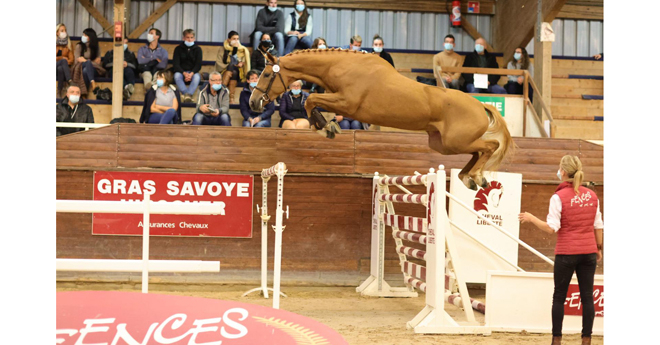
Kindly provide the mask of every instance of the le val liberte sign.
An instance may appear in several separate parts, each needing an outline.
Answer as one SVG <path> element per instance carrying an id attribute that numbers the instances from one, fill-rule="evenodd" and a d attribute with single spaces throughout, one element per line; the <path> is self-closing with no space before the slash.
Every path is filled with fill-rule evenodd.
<path id="1" fill-rule="evenodd" d="M 140 202 L 147 193 L 153 202 L 198 203 L 210 203 L 223 205 L 223 211 L 216 215 L 180 215 L 154 214 L 150 215 L 150 234 L 157 236 L 224 237 L 251 238 L 252 231 L 253 177 L 249 175 L 188 174 L 94 171 L 94 200 Z M 94 213 L 93 218 L 92 235 L 143 235 L 143 214 L 118 214 Z"/>

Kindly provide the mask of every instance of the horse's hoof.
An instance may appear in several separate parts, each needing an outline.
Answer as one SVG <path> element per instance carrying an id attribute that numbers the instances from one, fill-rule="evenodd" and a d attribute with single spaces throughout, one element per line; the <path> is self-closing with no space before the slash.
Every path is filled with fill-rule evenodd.
<path id="1" fill-rule="evenodd" d="M 477 191 L 478 189 L 476 184 L 471 178 L 469 181 L 469 185 L 467 187 L 472 190 Z"/>
<path id="2" fill-rule="evenodd" d="M 488 181 L 484 178 L 482 177 L 481 187 L 484 189 L 486 189 L 488 186 Z"/>

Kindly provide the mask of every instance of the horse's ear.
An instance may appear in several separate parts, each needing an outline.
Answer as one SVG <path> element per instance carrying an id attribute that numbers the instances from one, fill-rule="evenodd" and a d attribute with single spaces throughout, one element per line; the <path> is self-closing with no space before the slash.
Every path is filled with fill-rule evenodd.
<path id="1" fill-rule="evenodd" d="M 268 51 L 266 56 L 269 61 L 274 64 L 277 64 L 277 61 L 275 57 L 269 52 Z"/>

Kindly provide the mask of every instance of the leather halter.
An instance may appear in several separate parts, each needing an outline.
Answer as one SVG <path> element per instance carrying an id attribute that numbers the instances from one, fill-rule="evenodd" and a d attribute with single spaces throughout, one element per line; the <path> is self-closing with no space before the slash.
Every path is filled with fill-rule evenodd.
<path id="1" fill-rule="evenodd" d="M 270 91 L 277 75 L 279 78 L 286 91 L 287 87 L 283 80 L 283 79 L 278 69 L 278 71 L 277 72 L 273 71 L 273 75 L 271 76 L 267 87 L 266 90 L 263 90 L 258 87 L 255 87 L 255 89 L 263 93 L 261 99 L 269 103 L 270 99 L 268 95 Z M 269 65 L 278 66 L 279 68 L 280 62 L 279 56 L 277 59 L 277 64 L 275 64 L 268 60 L 266 63 L 267 67 Z"/>

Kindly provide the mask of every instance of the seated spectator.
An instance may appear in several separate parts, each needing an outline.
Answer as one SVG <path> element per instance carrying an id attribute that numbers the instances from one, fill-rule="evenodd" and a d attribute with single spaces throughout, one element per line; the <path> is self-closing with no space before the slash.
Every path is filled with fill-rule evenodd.
<path id="1" fill-rule="evenodd" d="M 194 93 L 199 85 L 201 78 L 200 72 L 202 64 L 203 54 L 201 47 L 195 45 L 195 31 L 192 29 L 187 29 L 183 31 L 183 42 L 175 48 L 173 56 L 173 63 L 174 79 L 179 92 L 184 94 L 184 102 L 192 102 Z M 189 83 L 188 87 L 185 86 Z"/>
<path id="2" fill-rule="evenodd" d="M 384 51 L 384 47 L 383 49 L 384 43 L 383 38 L 376 34 L 373 39 L 373 44 L 372 42 L 373 50 L 376 53 L 382 58 L 392 65 L 392 67 L 395 67 L 394 64 L 393 60 L 391 56 L 388 52 Z"/>
<path id="3" fill-rule="evenodd" d="M 192 125 L 210 125 L 231 126 L 231 119 L 228 113 L 229 109 L 229 94 L 226 88 L 223 88 L 223 79 L 221 74 L 214 70 L 209 76 L 209 84 L 204 87 L 200 92 L 198 97 L 196 113 L 193 118 Z"/>
<path id="4" fill-rule="evenodd" d="M 358 51 L 362 50 L 361 49 L 362 39 L 360 35 L 356 35 L 350 38 L 350 44 L 347 46 L 343 46 L 340 48 L 345 49 L 350 49 Z"/>
<path id="5" fill-rule="evenodd" d="M 59 23 L 56 27 L 56 64 L 57 96 L 60 97 L 66 83 L 70 84 L 72 83 L 71 72 L 70 68 L 74 61 L 74 56 L 71 42 L 67 33 L 66 25 Z"/>
<path id="6" fill-rule="evenodd" d="M 253 49 L 257 50 L 263 34 L 269 34 L 278 52 L 279 57 L 284 55 L 284 43 L 285 21 L 283 12 L 277 8 L 277 0 L 267 0 L 265 7 L 258 11 L 255 25 L 255 29 L 253 39 Z"/>
<path id="7" fill-rule="evenodd" d="M 479 37 L 475 42 L 475 51 L 467 55 L 464 60 L 463 67 L 490 68 L 499 68 L 499 66 L 494 55 L 492 55 L 485 49 L 486 43 L 485 39 Z M 469 93 L 487 93 L 506 94 L 506 90 L 497 84 L 501 76 L 499 75 L 487 75 L 488 80 L 487 89 L 481 88 L 476 88 L 474 85 L 474 78 L 473 74 L 467 73 L 463 73 L 467 91 Z"/>
<path id="8" fill-rule="evenodd" d="M 222 83 L 229 88 L 230 103 L 235 103 L 235 89 L 236 85 L 239 81 L 244 82 L 246 79 L 246 74 L 251 69 L 250 53 L 247 47 L 241 45 L 238 32 L 234 31 L 229 31 L 228 38 L 218 50 L 215 66 L 215 70 L 222 74 Z"/>
<path id="9" fill-rule="evenodd" d="M 327 44 L 325 39 L 321 37 L 317 37 L 313 42 L 312 46 L 309 48 L 314 49 L 327 49 Z M 325 91 L 323 88 L 318 85 L 314 83 L 312 83 L 312 85 L 310 89 L 310 94 L 313 93 L 324 93 Z"/>
<path id="10" fill-rule="evenodd" d="M 67 86 L 66 95 L 56 106 L 56 122 L 85 123 L 94 123 L 93 110 L 87 105 L 82 103 L 80 88 L 74 84 Z M 58 127 L 56 131 L 56 135 L 59 136 L 84 130 L 84 128 L 74 128 Z"/>
<path id="11" fill-rule="evenodd" d="M 161 35 L 161 31 L 155 28 L 151 28 L 148 33 L 147 38 L 148 43 L 144 46 L 139 48 L 137 56 L 138 70 L 143 80 L 145 93 L 151 89 L 152 84 L 155 80 L 155 75 L 156 71 L 166 69 L 168 64 L 168 51 L 163 48 L 159 43 Z"/>
<path id="12" fill-rule="evenodd" d="M 515 49 L 514 55 L 508 63 L 507 68 L 508 69 L 528 70 L 532 78 L 534 71 L 533 66 L 530 62 L 528 53 L 524 47 L 519 47 Z M 505 87 L 508 94 L 516 94 L 523 95 L 523 90 L 524 76 L 508 75 L 508 82 Z M 530 83 L 528 86 L 528 93 L 530 100 L 532 100 L 533 90 Z"/>
<path id="13" fill-rule="evenodd" d="M 302 91 L 302 86 L 303 82 L 300 80 L 296 80 L 290 86 L 290 91 L 285 92 L 281 97 L 280 108 L 279 110 L 281 119 L 279 127 L 286 129 L 292 129 L 296 128 L 301 129 L 309 129 L 310 127 L 308 116 L 304 107 L 306 100 L 309 95 L 308 93 Z"/>
<path id="14" fill-rule="evenodd" d="M 80 41 L 76 46 L 74 50 L 74 55 L 75 63 L 72 70 L 72 81 L 80 87 L 81 93 L 84 96 L 88 94 L 88 89 L 95 91 L 98 87 L 94 79 L 105 75 L 105 70 L 101 64 L 101 53 L 99 47 L 97 35 L 94 29 L 89 28 L 84 30 Z"/>
<path id="15" fill-rule="evenodd" d="M 260 75 L 266 65 L 266 54 L 269 53 L 274 56 L 277 56 L 277 51 L 275 50 L 269 34 L 263 34 L 261 37 L 261 41 L 259 44 L 258 49 L 251 54 L 251 64 L 252 70 L 256 71 Z"/>
<path id="16" fill-rule="evenodd" d="M 156 73 L 156 84 L 146 93 L 144 104 L 139 122 L 142 123 L 165 124 L 176 124 L 181 123 L 181 106 L 180 93 L 173 84 L 172 75 L 170 71 L 161 70 Z"/>
<path id="17" fill-rule="evenodd" d="M 248 72 L 247 77 L 248 85 L 243 90 L 240 95 L 240 107 L 241 113 L 244 119 L 243 123 L 243 127 L 271 127 L 271 118 L 275 109 L 274 102 L 269 102 L 264 108 L 262 113 L 255 112 L 250 109 L 249 102 L 252 92 L 257 85 L 259 78 L 259 74 L 253 70 Z"/>
<path id="18" fill-rule="evenodd" d="M 338 123 L 341 129 L 346 129 L 346 130 L 350 129 L 357 130 L 362 129 L 364 128 L 362 123 L 361 122 L 345 116 L 336 114 L 336 120 Z"/>
<path id="19" fill-rule="evenodd" d="M 597 54 L 592 57 L 596 60 L 599 60 L 603 58 L 604 57 L 604 53 L 599 53 L 601 54 Z"/>
<path id="20" fill-rule="evenodd" d="M 136 75 L 137 60 L 134 53 L 128 49 L 128 40 L 125 36 L 123 47 L 124 54 L 123 63 L 123 99 L 128 100 L 134 92 L 134 87 Z M 103 67 L 106 69 L 106 75 L 109 77 L 113 77 L 114 49 L 110 49 L 106 54 L 102 60 Z"/>
<path id="21" fill-rule="evenodd" d="M 312 17 L 306 6 L 305 0 L 295 0 L 295 9 L 288 17 L 286 15 L 284 27 L 287 32 L 286 44 L 284 53 L 285 55 L 290 53 L 297 48 L 305 49 L 310 48 L 313 43 L 311 36 L 313 26 Z"/>
<path id="22" fill-rule="evenodd" d="M 444 37 L 444 50 L 433 57 L 433 72 L 438 86 L 454 89 L 460 89 L 460 80 L 461 72 L 456 72 L 452 73 L 441 71 L 445 67 L 461 67 L 463 64 L 463 57 L 454 51 L 454 46 L 455 40 L 453 35 L 449 34 Z"/>

